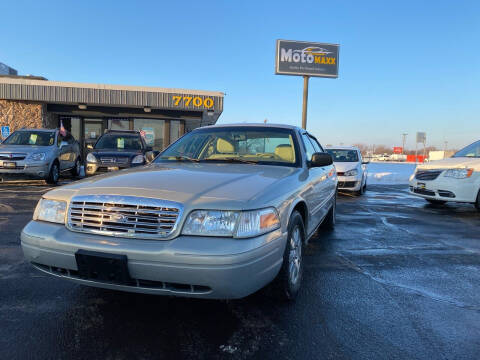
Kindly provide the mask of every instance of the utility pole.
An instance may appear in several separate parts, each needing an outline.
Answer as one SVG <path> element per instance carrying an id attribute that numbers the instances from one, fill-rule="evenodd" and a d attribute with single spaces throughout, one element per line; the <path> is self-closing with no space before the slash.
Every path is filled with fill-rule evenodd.
<path id="1" fill-rule="evenodd" d="M 303 76 L 304 80 L 303 97 L 302 116 L 302 128 L 306 130 L 307 122 L 307 110 L 308 94 L 309 76 Z"/>
<path id="2" fill-rule="evenodd" d="M 403 141 L 402 151 L 402 155 L 403 155 L 405 150 L 406 136 L 409 134 L 407 133 L 402 133 L 402 139 L 403 137 L 402 141 L 403 139 L 402 143 Z"/>

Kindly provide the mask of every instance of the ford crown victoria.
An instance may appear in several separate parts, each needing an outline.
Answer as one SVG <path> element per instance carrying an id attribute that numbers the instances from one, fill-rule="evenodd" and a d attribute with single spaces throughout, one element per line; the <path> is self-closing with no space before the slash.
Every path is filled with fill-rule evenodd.
<path id="1" fill-rule="evenodd" d="M 165 150 L 151 164 L 82 180 L 47 192 L 38 203 L 32 220 L 21 232 L 21 243 L 25 257 L 38 269 L 52 275 L 87 285 L 134 292 L 220 299 L 245 297 L 270 283 L 281 298 L 292 299 L 298 294 L 304 269 L 304 246 L 319 227 L 330 229 L 335 223 L 337 177 L 332 160 L 313 136 L 295 126 L 263 125 L 231 125 L 204 127 L 188 133 Z"/>

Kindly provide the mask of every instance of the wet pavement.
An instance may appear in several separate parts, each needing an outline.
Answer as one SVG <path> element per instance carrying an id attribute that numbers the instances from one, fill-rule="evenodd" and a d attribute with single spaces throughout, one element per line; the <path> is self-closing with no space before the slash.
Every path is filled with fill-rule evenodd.
<path id="1" fill-rule="evenodd" d="M 22 259 L 19 235 L 22 228 L 30 219 L 36 202 L 47 187 L 29 183 L 22 184 L 0 185 L 0 358 L 5 359 L 153 359 L 248 359 L 476 359 L 480 352 L 480 214 L 470 205 L 433 206 L 408 194 L 405 186 L 372 185 L 363 197 L 344 195 L 339 197 L 337 224 L 335 232 L 316 235 L 307 248 L 305 274 L 302 291 L 295 303 L 281 303 L 266 289 L 245 299 L 233 301 L 210 301 L 132 294 L 85 287 L 50 277 L 35 270 Z"/>

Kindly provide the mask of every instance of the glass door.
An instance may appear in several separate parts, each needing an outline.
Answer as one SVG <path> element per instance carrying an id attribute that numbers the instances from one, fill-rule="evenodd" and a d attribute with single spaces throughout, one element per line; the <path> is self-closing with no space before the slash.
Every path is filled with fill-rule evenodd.
<path id="1" fill-rule="evenodd" d="M 88 145 L 94 145 L 98 138 L 103 134 L 104 130 L 104 123 L 103 119 L 94 119 L 88 118 L 84 120 L 84 142 L 83 146 L 85 150 Z"/>

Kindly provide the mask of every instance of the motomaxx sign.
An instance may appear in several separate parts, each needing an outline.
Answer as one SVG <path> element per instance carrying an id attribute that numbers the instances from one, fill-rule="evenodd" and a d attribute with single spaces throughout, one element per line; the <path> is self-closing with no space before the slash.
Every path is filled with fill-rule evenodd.
<path id="1" fill-rule="evenodd" d="M 276 62 L 275 73 L 279 74 L 307 76 L 325 77 L 338 78 L 338 65 L 339 45 L 335 44 L 331 44 L 310 42 L 283 40 L 277 40 L 276 53 Z"/>

